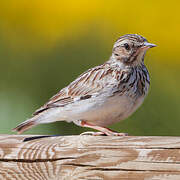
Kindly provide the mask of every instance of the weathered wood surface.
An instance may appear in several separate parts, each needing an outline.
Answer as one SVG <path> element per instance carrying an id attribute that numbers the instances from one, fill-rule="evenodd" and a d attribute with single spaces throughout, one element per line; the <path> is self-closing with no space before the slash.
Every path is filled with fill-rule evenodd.
<path id="1" fill-rule="evenodd" d="M 68 136 L 50 137 L 23 142 L 23 139 L 29 136 L 15 135 L 0 135 L 0 179 L 3 180 L 23 179 L 32 180 L 78 180 L 76 179 L 85 180 L 114 180 L 118 179 L 123 180 L 127 179 L 130 180 L 148 180 L 152 179 L 156 180 L 160 179 L 165 180 L 180 180 L 180 137 L 113 137 L 73 136 Z"/>

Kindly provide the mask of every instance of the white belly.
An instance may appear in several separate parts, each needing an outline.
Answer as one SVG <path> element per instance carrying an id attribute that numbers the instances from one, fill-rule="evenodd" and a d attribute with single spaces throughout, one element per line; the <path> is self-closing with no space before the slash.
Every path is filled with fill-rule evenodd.
<path id="1" fill-rule="evenodd" d="M 64 119 L 69 122 L 73 121 L 74 123 L 79 124 L 75 122 L 79 120 L 84 120 L 94 125 L 103 126 L 107 126 L 124 119 L 131 115 L 142 103 L 144 99 L 144 97 L 140 97 L 140 98 L 136 100 L 132 100 L 132 98 L 125 96 L 120 96 L 117 94 L 116 96 L 107 98 L 106 100 L 101 100 L 93 99 L 87 100 L 77 103 L 71 107 L 67 107 L 63 114 L 61 111 L 61 115 L 64 115 Z"/>
<path id="2" fill-rule="evenodd" d="M 64 107 L 53 108 L 48 111 L 42 115 L 39 119 L 39 123 L 48 123 L 58 121 L 62 121 L 73 122 L 78 125 L 79 124 L 79 120 L 83 120 L 91 124 L 105 127 L 119 121 L 124 119 L 131 115 L 142 103 L 144 99 L 142 96 L 137 99 L 133 99 L 128 96 L 121 96 L 117 94 L 115 95 L 116 96 L 104 98 L 106 97 L 100 97 L 90 98 L 86 100 L 78 101 L 72 104 L 70 104 Z"/>

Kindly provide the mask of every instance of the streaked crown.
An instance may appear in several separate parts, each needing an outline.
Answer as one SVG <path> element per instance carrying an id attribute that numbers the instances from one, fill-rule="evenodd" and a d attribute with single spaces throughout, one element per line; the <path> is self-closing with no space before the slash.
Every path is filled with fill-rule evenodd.
<path id="1" fill-rule="evenodd" d="M 119 44 L 121 42 L 125 40 L 128 40 L 135 43 L 140 43 L 140 44 L 148 41 L 147 40 L 147 39 L 140 35 L 136 34 L 128 34 L 124 35 L 117 39 L 117 40 L 114 45 L 115 46 Z"/>

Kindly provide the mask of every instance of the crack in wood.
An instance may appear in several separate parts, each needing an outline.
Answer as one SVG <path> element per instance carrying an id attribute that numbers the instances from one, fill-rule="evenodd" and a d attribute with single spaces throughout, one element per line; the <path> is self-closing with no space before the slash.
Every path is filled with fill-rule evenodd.
<path id="1" fill-rule="evenodd" d="M 34 163 L 43 162 L 52 162 L 62 160 L 73 160 L 77 158 L 69 157 L 65 157 L 67 158 L 61 158 L 47 159 L 36 159 L 32 160 L 28 159 L 0 159 L 0 162 L 17 162 L 28 163 L 32 163 L 36 162 Z"/>
<path id="2" fill-rule="evenodd" d="M 157 164 L 159 163 L 160 165 L 160 163 L 165 164 L 175 164 L 173 165 L 178 164 L 176 165 L 180 164 L 180 162 L 176 162 L 178 161 L 174 162 L 162 161 L 133 161 L 135 162 L 144 163 Z"/>
<path id="3" fill-rule="evenodd" d="M 0 135 L 0 179 L 8 180 L 11 179 L 19 180 L 30 179 L 55 179 L 59 180 L 64 179 L 130 179 L 138 180 L 145 179 L 153 179 L 180 180 L 180 137 L 131 137 L 133 136 L 125 137 L 110 137 L 102 136 L 104 137 L 81 136 L 59 136 L 51 138 L 47 136 L 19 135 Z M 24 138 L 26 142 L 22 142 Z"/>
<path id="4" fill-rule="evenodd" d="M 90 169 L 88 170 L 93 170 L 108 171 L 129 171 L 144 172 L 148 172 L 146 171 L 151 172 L 167 172 L 171 173 L 172 172 L 177 173 L 175 172 L 179 173 L 179 171 L 175 171 L 171 170 L 173 171 L 161 170 L 157 170 L 147 169 L 143 170 L 137 169 L 131 169 L 117 168 L 92 168 L 94 169 Z"/>

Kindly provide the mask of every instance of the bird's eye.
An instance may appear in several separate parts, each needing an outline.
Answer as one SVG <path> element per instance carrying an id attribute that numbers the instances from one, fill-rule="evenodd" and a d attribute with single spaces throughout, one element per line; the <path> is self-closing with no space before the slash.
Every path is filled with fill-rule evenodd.
<path id="1" fill-rule="evenodd" d="M 129 44 L 125 43 L 124 46 L 126 50 L 130 50 L 130 48 Z"/>

